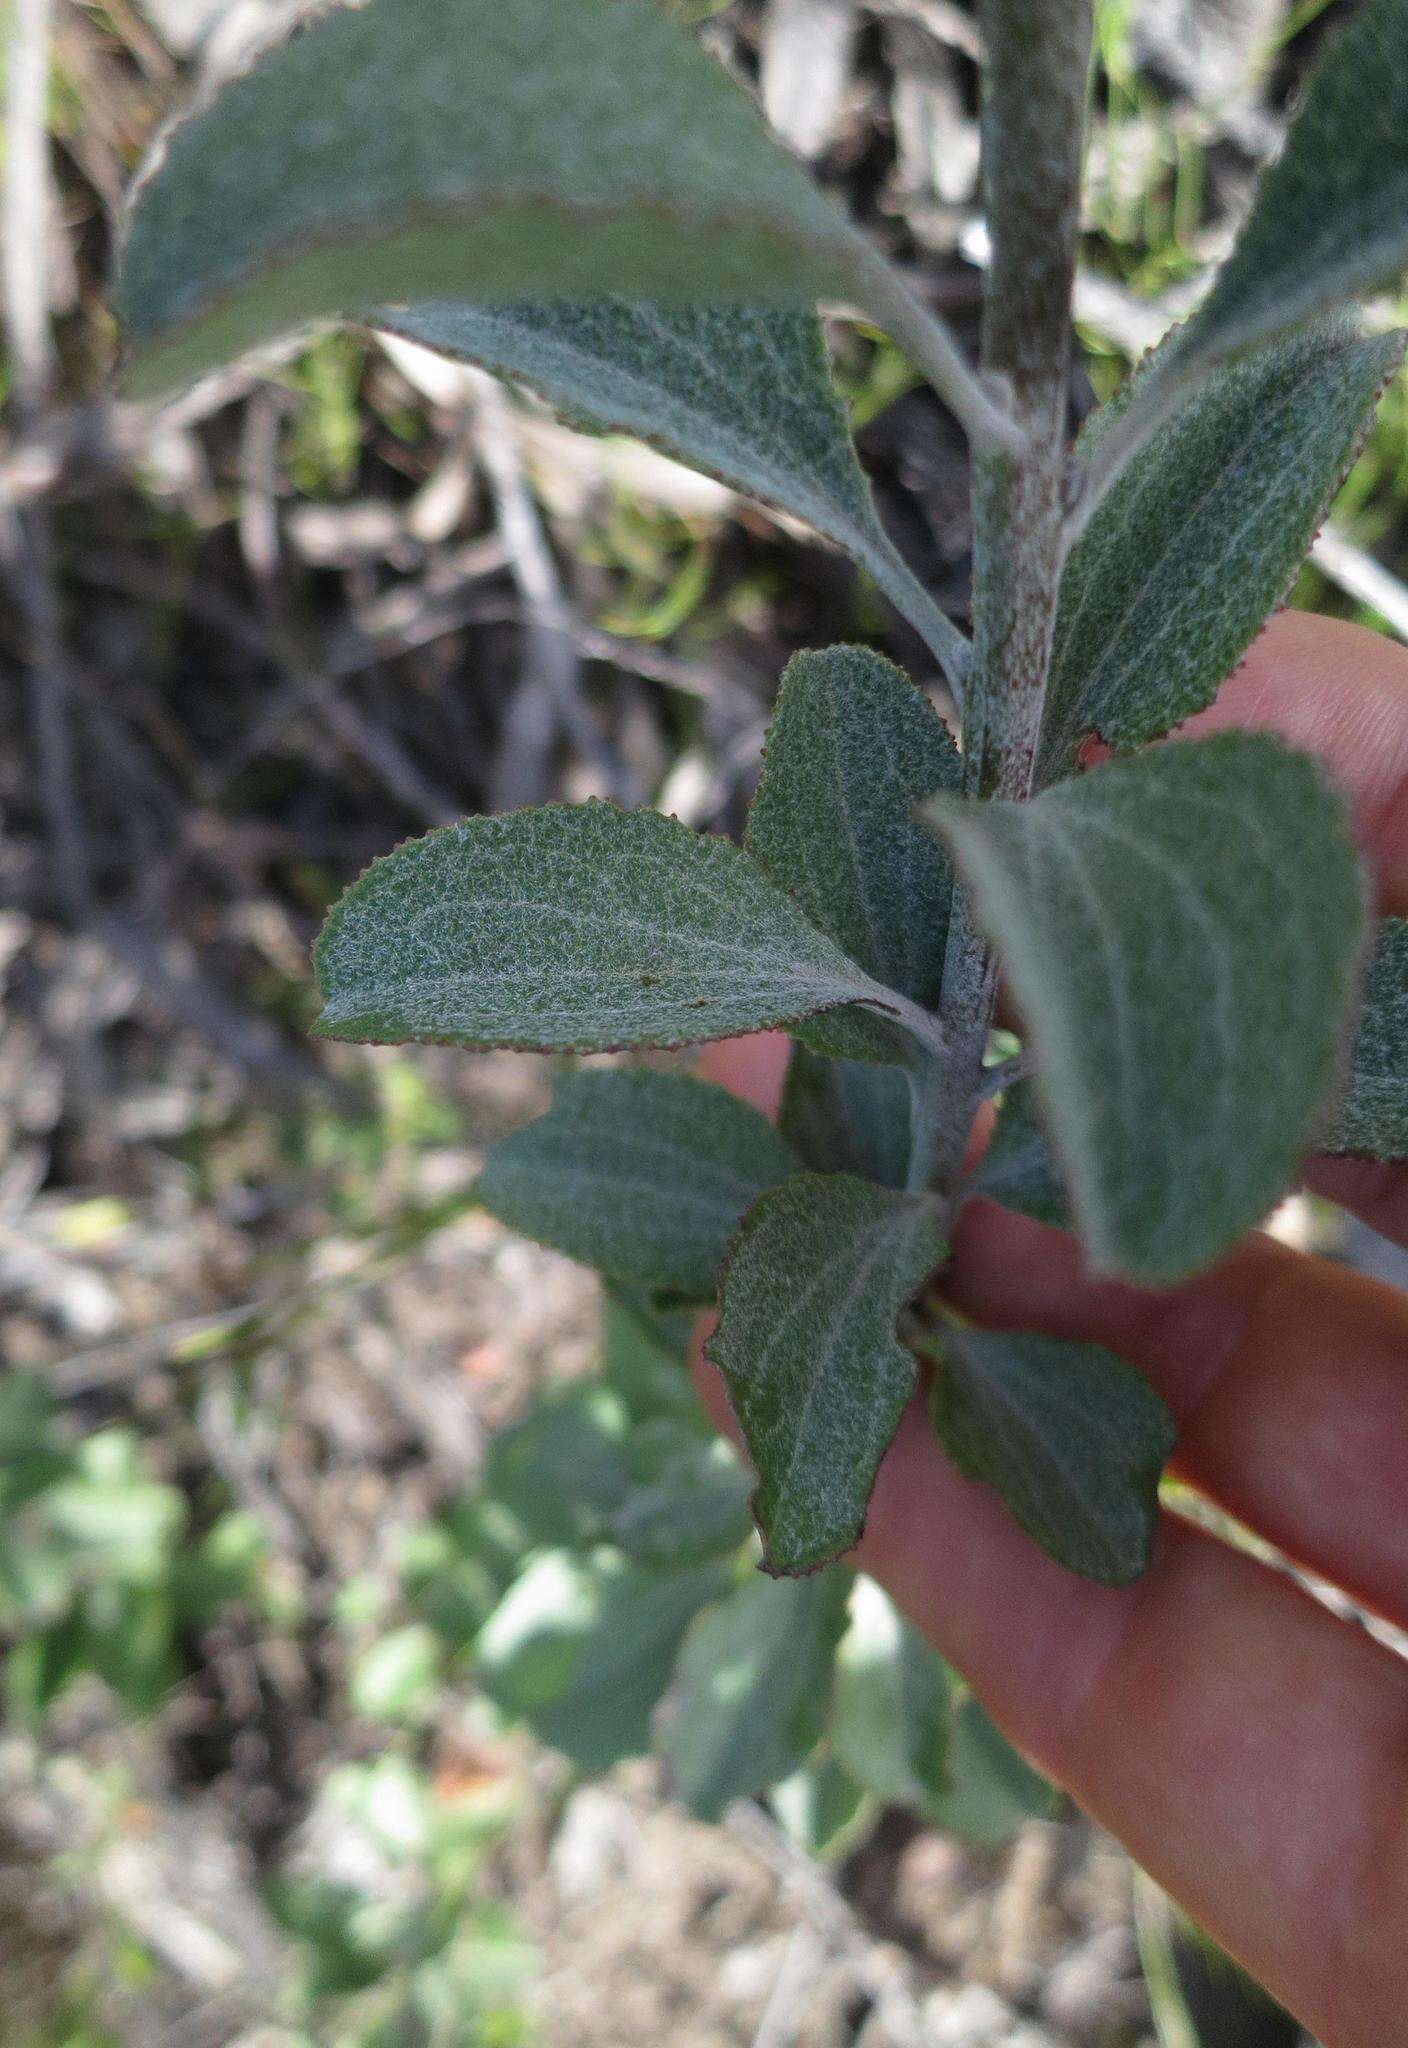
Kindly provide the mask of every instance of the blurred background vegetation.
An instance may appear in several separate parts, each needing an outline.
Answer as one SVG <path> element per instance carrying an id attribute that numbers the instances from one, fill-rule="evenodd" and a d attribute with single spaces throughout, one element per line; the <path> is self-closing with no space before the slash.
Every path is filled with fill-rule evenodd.
<path id="1" fill-rule="evenodd" d="M 1205 2048 L 1298 2040 L 1179 1929 L 1114 1848 L 1000 1758 L 979 1804 L 857 1805 L 822 1770 L 707 1827 L 684 1814 L 659 1763 L 631 1760 L 654 1704 L 579 1661 L 611 1601 L 600 1514 L 642 1383 L 641 1331 L 617 1324 L 602 1379 L 594 1283 L 476 1210 L 471 1190 L 484 1144 L 544 1105 L 548 1062 L 311 1046 L 308 945 L 325 908 L 359 866 L 398 840 L 463 812 L 606 793 L 727 832 L 741 822 L 777 676 L 793 648 L 847 637 L 880 644 L 939 693 L 924 652 L 864 579 L 802 532 L 633 444 L 569 433 L 522 395 L 387 340 L 338 332 L 231 371 L 156 414 L 104 398 L 117 341 L 106 297 L 124 185 L 165 115 L 299 9 L 278 0 L 7 0 L 0 564 L 0 2048 L 462 2048 L 778 2047 Z M 1229 240 L 1317 43 L 1353 0 L 1102 0 L 1072 413 L 1079 418 L 1186 307 Z M 971 335 L 981 292 L 973 18 L 958 0 L 708 0 L 681 8 L 824 181 Z M 885 518 L 914 567 L 955 615 L 967 607 L 966 473 L 960 436 L 883 337 L 838 331 L 835 362 Z M 1291 601 L 1408 632 L 1408 386 L 1394 386 Z M 1383 1254 L 1300 1204 L 1282 1225 L 1373 1262 Z M 708 1454 L 676 1415 L 671 1450 L 692 1484 Z M 574 1672 L 575 1719 L 552 1712 Z"/>

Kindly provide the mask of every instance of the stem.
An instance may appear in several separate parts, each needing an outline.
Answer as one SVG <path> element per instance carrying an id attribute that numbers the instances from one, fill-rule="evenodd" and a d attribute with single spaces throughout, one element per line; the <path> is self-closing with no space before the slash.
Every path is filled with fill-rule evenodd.
<path id="1" fill-rule="evenodd" d="M 866 263 L 867 279 L 866 308 L 906 352 L 966 431 L 973 452 L 1015 452 L 1021 447 L 1022 430 L 965 359 L 947 326 L 938 315 L 929 310 L 877 250 Z"/>
<path id="2" fill-rule="evenodd" d="M 981 1084 L 981 1096 L 986 1100 L 1009 1089 L 1031 1076 L 1035 1069 L 1035 1060 L 1032 1051 L 1025 1049 L 998 1064 L 985 1067 Z"/>
<path id="3" fill-rule="evenodd" d="M 52 204 L 47 117 L 53 0 L 16 0 L 9 26 L 3 114 L 6 147 L 0 241 L 0 301 L 15 404 L 25 417 L 37 414 L 47 398 L 54 366 L 54 345 L 49 318 L 47 262 Z"/>
<path id="4" fill-rule="evenodd" d="M 906 1067 L 910 1096 L 910 1150 L 906 1184 L 909 1192 L 927 1190 L 932 1185 L 937 1158 L 937 1144 L 943 1121 L 945 1105 L 950 1092 L 950 1062 L 915 1045 Z"/>
<path id="5" fill-rule="evenodd" d="M 980 21 L 987 53 L 983 108 L 984 190 L 992 257 L 984 309 L 981 363 L 988 382 L 1003 381 L 1022 437 L 1020 447 L 974 449 L 972 496 L 974 540 L 974 655 L 963 720 L 966 792 L 973 798 L 1029 799 L 1035 776 L 1060 569 L 1067 470 L 1066 407 L 1084 117 L 1091 39 L 1091 0 L 980 0 Z M 934 1182 L 945 1190 L 953 1188 L 982 1086 L 984 1057 L 996 990 L 996 966 L 963 891 L 950 930 L 940 1010 L 949 1048 L 948 1086 L 934 1149 Z"/>

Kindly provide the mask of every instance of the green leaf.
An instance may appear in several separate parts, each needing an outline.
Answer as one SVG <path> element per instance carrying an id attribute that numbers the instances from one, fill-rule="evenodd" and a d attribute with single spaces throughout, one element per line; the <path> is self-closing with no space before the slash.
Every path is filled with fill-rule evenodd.
<path id="1" fill-rule="evenodd" d="M 812 1859 L 833 1861 L 845 1855 L 872 1826 L 875 1811 L 873 1802 L 828 1749 L 823 1747 L 796 1771 L 771 1789 L 770 1804 L 785 1833 Z"/>
<path id="2" fill-rule="evenodd" d="M 854 1063 L 903 1065 L 913 1058 L 913 1040 L 889 1020 L 868 1010 L 851 1007 L 813 1016 L 788 1027 L 793 1040 L 822 1057 Z"/>
<path id="3" fill-rule="evenodd" d="M 993 1485 L 1020 1526 L 1067 1569 L 1109 1583 L 1126 1583 L 1145 1569 L 1157 1515 L 1159 1475 L 1174 1446 L 1176 1431 L 1166 1405 L 1131 1366 L 1107 1350 L 1034 1334 L 981 1331 L 950 1322 L 942 1338 L 942 1367 L 935 1381 L 932 1402 L 934 1427 L 963 1476 Z"/>
<path id="4" fill-rule="evenodd" d="M 822 1734 L 829 1704 L 833 1655 L 844 1626 L 849 1577 L 843 1572 L 828 1572 L 793 1581 L 756 1577 L 702 1615 L 685 1642 L 678 1669 L 675 1701 L 664 1731 L 662 1746 L 681 1797 L 699 1818 L 716 1821 L 732 1799 L 750 1796 L 788 1777 L 807 1758 Z"/>
<path id="5" fill-rule="evenodd" d="M 819 1173 L 846 1173 L 890 1187 L 905 1186 L 911 1147 L 911 1090 L 907 1075 L 896 1066 L 827 1059 L 798 1043 L 790 1055 L 779 1117 L 779 1129 L 807 1167 Z"/>
<path id="6" fill-rule="evenodd" d="M 625 1448 L 627 1425 L 622 1406 L 610 1389 L 577 1383 L 544 1396 L 520 1420 L 490 1438 L 485 1462 L 484 1491 L 500 1509 L 512 1517 L 520 1544 L 550 1545 L 599 1541 L 608 1517 L 622 1499 L 631 1478 Z"/>
<path id="7" fill-rule="evenodd" d="M 1042 780 L 1070 772 L 1075 745 L 1092 730 L 1117 747 L 1134 747 L 1160 735 L 1210 702 L 1271 610 L 1284 598 L 1368 427 L 1377 398 L 1404 353 L 1403 333 L 1361 339 L 1352 320 L 1338 315 L 1215 374 L 1164 424 L 1118 479 L 1072 552 L 1062 576 L 1042 751 Z M 1133 403 L 1143 380 L 1136 374 L 1127 388 Z"/>
<path id="8" fill-rule="evenodd" d="M 1367 976 L 1352 1059 L 1348 1091 L 1326 1149 L 1384 1159 L 1408 1158 L 1408 919 L 1385 919 L 1379 924 Z"/>
<path id="9" fill-rule="evenodd" d="M 822 328 L 814 313 L 736 306 L 673 307 L 606 298 L 583 303 L 555 300 L 490 307 L 440 302 L 390 312 L 375 321 L 421 344 L 530 385 L 571 422 L 595 431 L 627 431 L 677 459 L 806 522 L 862 564 L 960 685 L 967 665 L 968 644 L 918 583 L 882 529 L 850 439 L 845 412 L 832 384 Z"/>
<path id="10" fill-rule="evenodd" d="M 601 1356 L 602 1379 L 635 1421 L 659 1417 L 686 1418 L 706 1427 L 688 1376 L 684 1354 L 693 1319 L 690 1313 L 665 1315 L 653 1308 L 648 1296 L 617 1284 L 608 1291 L 603 1305 Z"/>
<path id="11" fill-rule="evenodd" d="M 749 1539 L 751 1524 L 748 1512 L 749 1481 L 731 1447 L 718 1438 L 709 1440 L 674 1423 L 656 1423 L 632 1437 L 633 1462 L 639 1477 L 607 1520 L 609 1539 L 630 1557 L 645 1565 L 673 1568 L 736 1552 Z M 653 1426 L 655 1441 L 642 1443 Z"/>
<path id="12" fill-rule="evenodd" d="M 1229 353 L 1338 303 L 1395 280 L 1408 259 L 1408 0 L 1367 0 L 1334 38 L 1303 96 L 1284 151 L 1264 176 L 1254 208 L 1212 290 L 1175 345 L 1172 356 L 1182 369 Z"/>
<path id="13" fill-rule="evenodd" d="M 374 1720 L 411 1725 L 423 1724 L 433 1714 L 440 1681 L 441 1647 L 435 1632 L 426 1625 L 413 1623 L 394 1630 L 371 1644 L 357 1659 L 348 1675 L 348 1695 L 355 1713 Z"/>
<path id="14" fill-rule="evenodd" d="M 531 1561 L 480 1632 L 474 1671 L 501 1710 L 525 1718 L 543 1741 L 562 1752 L 584 1771 L 597 1772 L 650 1747 L 651 1717 L 666 1687 L 685 1631 L 700 1608 L 726 1591 L 731 1579 L 728 1567 L 713 1563 L 661 1574 L 634 1564 L 607 1549 L 583 1558 L 561 1551 L 544 1552 Z"/>
<path id="15" fill-rule="evenodd" d="M 107 1582 L 146 1586 L 164 1580 L 186 1518 L 186 1501 L 176 1488 L 145 1478 L 136 1437 L 125 1428 L 113 1427 L 89 1436 L 78 1450 L 78 1471 L 46 1491 L 38 1508 L 43 1527 L 87 1569 Z"/>
<path id="16" fill-rule="evenodd" d="M 37 1376 L 15 1369 L 0 1376 L 0 1516 L 10 1518 L 27 1502 L 73 1470 L 76 1462 L 73 1450 L 60 1436 L 52 1390 Z"/>
<path id="17" fill-rule="evenodd" d="M 476 1187 L 480 1200 L 508 1226 L 610 1276 L 701 1301 L 713 1299 L 717 1269 L 741 1217 L 757 1196 L 797 1171 L 797 1157 L 762 1115 L 719 1088 L 686 1075 L 640 1069 L 579 1073 L 559 1083 L 548 1114 L 493 1146 Z"/>
<path id="18" fill-rule="evenodd" d="M 952 1696 L 946 1667 L 933 1648 L 900 1614 L 877 1583 L 861 1575 L 852 1590 L 849 1626 L 837 1652 L 834 1697 L 828 1737 L 838 1759 L 859 1783 L 884 1801 L 924 1811 L 947 1788 L 946 1763 Z"/>
<path id="19" fill-rule="evenodd" d="M 996 1846 L 1008 1840 L 1027 1819 L 1050 1816 L 1056 1799 L 1052 1786 L 1007 1743 L 973 1695 L 965 1690 L 960 1697 L 952 1721 L 949 1754 L 949 1787 L 926 1808 L 926 1819 L 972 1843 Z"/>
<path id="20" fill-rule="evenodd" d="M 95 1674 L 112 1690 L 128 1716 L 145 1716 L 158 1712 L 185 1674 L 176 1652 L 176 1617 L 167 1584 L 106 1584 L 90 1587 L 80 1605 L 81 1637 L 72 1675 Z"/>
<path id="21" fill-rule="evenodd" d="M 1334 1081 L 1363 925 L 1363 882 L 1341 804 L 1315 763 L 1263 735 L 1228 733 L 1107 764 L 1024 805 L 933 803 L 928 812 L 955 850 L 983 927 L 994 940 L 1036 1056 L 1038 1088 L 1086 1249 L 1096 1270 L 1171 1282 L 1209 1261 L 1268 1211 L 1292 1177 Z"/>
<path id="22" fill-rule="evenodd" d="M 21 1524 L 19 1529 L 7 1528 L 5 1542 L 0 1545 L 0 1629 L 16 1638 L 55 1624 L 67 1611 L 82 1582 L 82 1560 L 75 1560 L 67 1545 L 42 1528 L 32 1533 Z"/>
<path id="23" fill-rule="evenodd" d="M 1065 1191 L 1038 1109 L 1035 1085 L 1028 1078 L 1004 1091 L 989 1144 L 970 1180 L 967 1193 L 983 1196 L 1010 1210 L 1062 1228 L 1069 1228 L 1069 1210 Z"/>
<path id="24" fill-rule="evenodd" d="M 766 1570 L 803 1573 L 842 1554 L 858 1539 L 880 1459 L 892 1438 L 915 1378 L 915 1360 L 894 1336 L 897 1313 L 944 1255 L 936 1202 L 929 1196 L 901 1194 L 846 1176 L 805 1174 L 764 1196 L 748 1215 L 723 1272 L 720 1320 L 706 1348 L 721 1371 L 759 1481 L 752 1507 L 763 1538 Z"/>
<path id="25" fill-rule="evenodd" d="M 864 648 L 836 647 L 795 655 L 785 670 L 766 744 L 763 772 L 747 823 L 746 847 L 799 902 L 812 922 L 878 981 L 932 1010 L 941 982 L 953 881 L 945 851 L 911 816 L 916 801 L 939 790 L 959 791 L 963 777 L 956 747 L 938 716 L 903 671 Z"/>
<path id="26" fill-rule="evenodd" d="M 836 948 L 748 855 L 725 840 L 691 832 L 671 817 L 593 802 L 470 819 L 429 834 L 374 863 L 331 911 L 314 953 L 325 1008 L 314 1029 L 319 1036 L 377 1043 L 427 1039 L 472 1047 L 586 1051 L 687 1043 L 759 1030 L 848 1002 L 874 1003 L 894 1014 L 901 1005 Z"/>
<path id="27" fill-rule="evenodd" d="M 176 130 L 138 198 L 118 303 L 137 348 L 133 393 L 149 397 L 308 320 L 451 296 L 485 304 L 520 298 L 596 298 L 606 291 L 643 299 L 804 304 L 863 296 L 875 263 L 861 236 L 822 197 L 714 61 L 644 0 L 375 0 L 375 5 L 331 11 L 268 55 Z"/>

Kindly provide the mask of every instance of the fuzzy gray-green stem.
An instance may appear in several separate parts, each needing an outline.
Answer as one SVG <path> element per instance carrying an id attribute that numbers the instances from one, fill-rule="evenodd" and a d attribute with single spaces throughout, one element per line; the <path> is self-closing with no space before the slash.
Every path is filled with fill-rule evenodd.
<path id="1" fill-rule="evenodd" d="M 980 0 L 980 18 L 987 53 L 983 105 L 983 182 L 992 256 L 983 316 L 982 367 L 989 385 L 1006 387 L 1021 434 L 1020 447 L 975 449 L 973 462 L 974 654 L 962 721 L 966 792 L 972 798 L 1028 799 L 1032 790 L 1048 672 L 1061 560 L 1067 466 L 1065 425 L 1073 285 L 1091 32 L 1091 0 Z M 952 921 L 940 1008 L 950 1063 L 933 1168 L 935 1185 L 951 1191 L 981 1091 L 983 1062 L 996 988 L 996 967 L 964 897 Z"/>

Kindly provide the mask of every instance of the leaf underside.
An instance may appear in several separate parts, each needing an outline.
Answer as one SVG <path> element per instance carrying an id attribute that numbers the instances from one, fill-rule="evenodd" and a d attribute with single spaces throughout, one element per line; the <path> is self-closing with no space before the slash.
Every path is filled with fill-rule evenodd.
<path id="1" fill-rule="evenodd" d="M 801 904 L 810 918 L 870 974 L 930 1009 L 938 1002 L 952 889 L 952 870 L 944 849 L 910 816 L 915 802 L 940 790 L 959 791 L 963 775 L 956 746 L 943 724 L 908 676 L 880 655 L 859 647 L 833 647 L 794 655 L 784 674 L 765 745 L 763 771 L 747 822 L 746 847 Z"/>
<path id="2" fill-rule="evenodd" d="M 730 1571 L 718 1562 L 666 1573 L 645 1569 L 606 1549 L 584 1555 L 547 1550 L 531 1561 L 480 1632 L 475 1651 L 475 1675 L 502 1711 L 526 1719 L 545 1743 L 560 1750 L 584 1771 L 599 1772 L 649 1747 L 652 1717 L 690 1623 L 701 1608 L 727 1590 Z"/>
<path id="3" fill-rule="evenodd" d="M 779 1115 L 779 1127 L 806 1167 L 823 1174 L 851 1174 L 887 1187 L 902 1188 L 906 1183 L 911 1147 L 911 1091 L 907 1075 L 896 1066 L 824 1058 L 798 1042 L 791 1052 Z"/>
<path id="4" fill-rule="evenodd" d="M 332 910 L 315 950 L 315 968 L 325 1007 L 314 1029 L 321 1036 L 382 1044 L 422 1038 L 472 1047 L 591 1051 L 689 1043 L 768 1028 L 841 1003 L 886 999 L 745 852 L 726 841 L 692 832 L 672 818 L 590 802 L 467 820 L 426 835 L 373 864 Z"/>
<path id="5" fill-rule="evenodd" d="M 1338 315 L 1215 373 L 1151 439 L 1104 499 L 1066 564 L 1061 584 L 1041 760 L 1043 782 L 1071 771 L 1076 743 L 1092 731 L 1118 747 L 1132 748 L 1159 736 L 1210 702 L 1271 610 L 1283 599 L 1361 442 L 1386 381 L 1403 357 L 1403 333 L 1361 338 L 1352 321 Z M 1137 372 L 1114 409 L 1135 402 L 1142 380 Z"/>
<path id="6" fill-rule="evenodd" d="M 764 1196 L 748 1214 L 723 1271 L 720 1319 L 706 1350 L 721 1372 L 758 1479 L 752 1508 L 763 1538 L 765 1568 L 780 1573 L 806 1572 L 839 1556 L 857 1541 L 880 1459 L 892 1438 L 915 1378 L 915 1360 L 894 1335 L 897 1313 L 944 1255 L 935 1202 L 927 1196 L 900 1194 L 850 1177 L 805 1174 Z"/>
<path id="7" fill-rule="evenodd" d="M 963 1475 L 992 1485 L 1020 1525 L 1066 1569 L 1108 1583 L 1126 1583 L 1145 1570 L 1157 1516 L 1159 1477 L 1177 1436 L 1167 1407 L 1135 1370 L 1108 1350 L 1033 1334 L 973 1330 L 954 1323 L 947 1327 L 931 1404 L 935 1430 Z"/>
<path id="8" fill-rule="evenodd" d="M 951 1787 L 929 1806 L 931 1822 L 971 1842 L 997 1845 L 1008 1840 L 1028 1817 L 1050 1817 L 1056 1800 L 1054 1789 L 1008 1744 L 970 1691 L 960 1695 L 952 1723 L 948 1752 Z"/>
<path id="9" fill-rule="evenodd" d="M 770 1789 L 768 1801 L 778 1821 L 794 1843 L 816 1862 L 834 1861 L 870 1832 L 875 1817 L 873 1801 L 866 1791 L 843 1767 L 828 1745 L 824 1744 L 792 1775 Z"/>
<path id="10" fill-rule="evenodd" d="M 482 305 L 525 297 L 596 298 L 606 291 L 641 299 L 806 305 L 852 296 L 873 262 L 863 237 L 829 206 L 713 60 L 645 0 L 376 0 L 369 7 L 333 9 L 265 57 L 175 130 L 137 200 L 117 303 L 137 353 L 130 382 L 135 395 L 152 396 L 305 322 L 455 295 Z"/>
<path id="11" fill-rule="evenodd" d="M 674 1706 L 665 1729 L 662 1747 L 681 1797 L 698 1818 L 716 1821 L 732 1799 L 750 1796 L 786 1777 L 807 1758 L 823 1732 L 830 1700 L 834 1651 L 845 1624 L 848 1576 L 840 1571 L 798 1579 L 755 1577 L 701 1617 L 685 1642 L 677 1670 Z"/>
<path id="12" fill-rule="evenodd" d="M 760 1113 L 716 1087 L 686 1075 L 640 1070 L 577 1073 L 558 1084 L 549 1113 L 494 1145 L 475 1189 L 485 1206 L 510 1227 L 616 1279 L 704 1302 L 713 1297 L 716 1271 L 743 1214 L 760 1194 L 798 1170 L 797 1156 Z"/>
<path id="13" fill-rule="evenodd" d="M 796 655 L 784 673 L 746 833 L 747 848 L 800 903 L 811 919 L 882 984 L 899 989 L 929 1010 L 937 1006 L 953 886 L 951 865 L 942 847 L 911 816 L 916 801 L 939 790 L 958 791 L 962 773 L 956 747 L 942 722 L 904 672 L 864 648 L 835 647 Z M 901 1035 L 873 1016 L 831 1015 L 800 1034 L 814 1050 L 842 1057 L 895 1061 L 907 1051 Z"/>
<path id="14" fill-rule="evenodd" d="M 932 1646 L 899 1612 L 875 1581 L 860 1575 L 851 1594 L 849 1625 L 837 1651 L 834 1695 L 829 1738 L 836 1757 L 857 1782 L 886 1802 L 924 1810 L 947 1789 L 945 1767 L 952 1703 L 948 1671 Z"/>
<path id="15" fill-rule="evenodd" d="M 656 1568 L 676 1568 L 739 1552 L 752 1530 L 747 1508 L 748 1480 L 733 1451 L 724 1441 L 695 1435 L 687 1441 L 677 1425 L 669 1430 L 669 1442 L 659 1456 L 647 1441 L 650 1468 L 616 1506 L 606 1526 L 609 1539 L 632 1559 Z"/>
<path id="16" fill-rule="evenodd" d="M 1029 1078 L 1004 1091 L 990 1140 L 968 1185 L 968 1192 L 991 1200 L 1010 1210 L 1065 1229 L 1069 1224 L 1069 1205 L 1049 1139 L 1039 1113 L 1035 1085 Z"/>
<path id="17" fill-rule="evenodd" d="M 1347 1093 L 1326 1147 L 1328 1151 L 1359 1154 L 1380 1159 L 1408 1159 L 1408 920 L 1392 918 L 1379 923 L 1367 974 Z"/>
<path id="18" fill-rule="evenodd" d="M 1253 211 L 1210 293 L 1171 351 L 1180 374 L 1394 279 L 1408 262 L 1408 0 L 1367 0 L 1335 36 L 1303 95 L 1284 150 L 1264 176 Z"/>
<path id="19" fill-rule="evenodd" d="M 1088 1254 L 1097 1268 L 1155 1282 L 1173 1281 L 1209 1261 L 1266 1213 L 1287 1185 L 1328 1101 L 1352 992 L 1363 918 L 1363 884 L 1341 805 L 1315 764 L 1265 736 L 1230 733 L 1107 764 L 1024 805 L 935 803 L 929 810 L 973 889 L 978 917 L 994 941 L 1037 1057 L 1039 1092 Z"/>
<path id="20" fill-rule="evenodd" d="M 696 470 L 804 521 L 866 567 L 882 590 L 925 640 L 950 675 L 966 667 L 967 643 L 906 567 L 881 527 L 851 441 L 845 411 L 833 386 L 822 327 L 814 312 L 762 307 L 668 306 L 607 298 L 588 302 L 530 301 L 492 307 L 440 302 L 380 312 L 373 322 L 432 349 L 528 384 L 575 425 L 636 435 Z"/>

